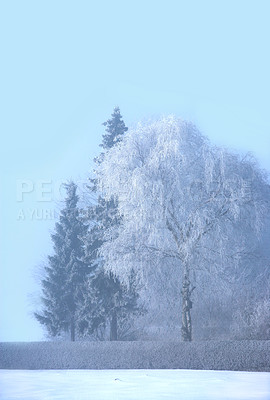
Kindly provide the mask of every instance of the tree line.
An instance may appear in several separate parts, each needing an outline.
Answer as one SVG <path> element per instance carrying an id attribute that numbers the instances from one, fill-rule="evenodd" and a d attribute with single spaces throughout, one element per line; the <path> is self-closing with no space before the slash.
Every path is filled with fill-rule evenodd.
<path id="1" fill-rule="evenodd" d="M 89 179 L 88 191 L 92 199 L 83 210 L 80 206 L 76 182 L 67 182 L 65 204 L 52 235 L 53 255 L 49 255 L 42 280 L 41 308 L 34 315 L 51 337 L 68 335 L 73 342 L 77 337 L 92 340 L 141 340 L 179 338 L 183 340 L 223 338 L 270 338 L 269 305 L 269 247 L 266 240 L 270 233 L 268 217 L 270 193 L 266 175 L 250 156 L 243 157 L 212 145 L 192 124 L 170 116 L 128 131 L 121 115 L 119 107 L 115 107 L 110 119 L 104 123 L 105 129 L 101 144 L 102 152 L 94 161 L 94 178 Z"/>

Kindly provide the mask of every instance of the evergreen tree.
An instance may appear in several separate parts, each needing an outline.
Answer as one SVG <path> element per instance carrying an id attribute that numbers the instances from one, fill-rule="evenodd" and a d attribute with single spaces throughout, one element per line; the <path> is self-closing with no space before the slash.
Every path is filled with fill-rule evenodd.
<path id="1" fill-rule="evenodd" d="M 105 233 L 113 226 L 117 226 L 120 222 L 117 211 L 117 200 L 113 199 L 106 201 L 102 196 L 98 196 L 97 203 L 89 208 L 87 217 L 90 228 L 85 240 L 86 254 L 86 260 L 92 271 L 89 277 L 87 288 L 84 294 L 84 308 L 82 309 L 80 325 L 82 331 L 86 332 L 91 334 L 101 328 L 105 329 L 108 323 L 110 327 L 110 340 L 118 340 L 119 336 L 119 323 L 123 324 L 123 321 L 128 319 L 130 315 L 140 311 L 137 305 L 138 295 L 135 288 L 136 287 L 134 277 L 130 281 L 129 287 L 122 285 L 117 277 L 110 274 L 105 273 L 103 266 L 104 263 L 99 254 L 99 250 L 105 240 Z M 128 129 L 122 119 L 119 107 L 115 107 L 111 119 L 103 123 L 106 128 L 106 134 L 103 135 L 103 140 L 100 146 L 106 151 L 122 140 L 123 136 Z M 90 189 L 97 194 L 97 183 L 95 179 L 90 180 L 92 185 Z M 100 165 L 104 157 L 104 152 L 99 157 L 95 159 L 96 164 Z"/>
<path id="2" fill-rule="evenodd" d="M 105 129 L 107 133 L 103 135 L 103 140 L 101 146 L 104 150 L 107 150 L 111 148 L 122 140 L 123 136 L 128 129 L 125 125 L 124 121 L 122 119 L 122 115 L 121 115 L 119 107 L 115 107 L 113 112 L 111 116 L 113 117 L 102 124 L 107 128 Z"/>
<path id="3" fill-rule="evenodd" d="M 86 234 L 87 226 L 80 218 L 79 209 L 77 205 L 79 200 L 77 193 L 77 186 L 73 181 L 65 185 L 67 196 L 65 200 L 65 208 L 61 211 L 59 220 L 56 224 L 55 229 L 55 233 L 51 236 L 53 243 L 54 255 L 48 257 L 48 264 L 45 268 L 46 275 L 41 282 L 43 295 L 42 300 L 43 307 L 41 311 L 34 314 L 39 322 L 45 326 L 50 336 L 58 336 L 65 332 L 69 332 L 71 341 L 75 341 L 75 337 L 77 329 L 77 322 L 83 294 L 82 293 L 83 285 L 89 269 L 83 260 L 84 254 L 83 242 L 81 238 Z"/>

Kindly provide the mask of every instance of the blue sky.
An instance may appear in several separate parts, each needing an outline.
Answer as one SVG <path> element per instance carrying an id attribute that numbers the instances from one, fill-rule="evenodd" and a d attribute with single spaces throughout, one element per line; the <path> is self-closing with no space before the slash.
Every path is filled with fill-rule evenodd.
<path id="1" fill-rule="evenodd" d="M 30 315 L 38 301 L 35 294 L 38 288 L 34 275 L 51 251 L 50 235 L 56 221 L 45 217 L 46 210 L 52 211 L 60 207 L 59 182 L 69 179 L 85 180 L 93 167 L 92 158 L 98 154 L 103 131 L 102 122 L 108 119 L 115 105 L 119 105 L 126 124 L 130 127 L 141 120 L 172 113 L 192 121 L 214 142 L 243 152 L 252 151 L 262 167 L 270 171 L 270 124 L 269 120 L 270 92 L 269 19 L 270 5 L 268 1 L 134 1 L 10 1 L 0 4 L 1 69 L 0 94 L 1 116 L 0 121 L 1 141 L 1 180 L 2 184 L 1 211 L 0 329 L 0 341 L 22 341 L 39 340 L 43 338 L 42 330 Z M 33 185 L 33 189 L 20 200 L 21 180 Z M 41 200 L 41 184 L 47 191 Z M 22 210 L 26 218 L 20 219 Z"/>

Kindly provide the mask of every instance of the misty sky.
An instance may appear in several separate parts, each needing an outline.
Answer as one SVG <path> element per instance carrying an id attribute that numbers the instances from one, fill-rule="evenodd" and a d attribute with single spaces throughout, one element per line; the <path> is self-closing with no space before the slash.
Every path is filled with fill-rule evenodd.
<path id="1" fill-rule="evenodd" d="M 51 250 L 50 234 L 56 221 L 53 214 L 61 205 L 60 182 L 70 179 L 85 181 L 93 166 L 92 159 L 98 154 L 103 130 L 102 123 L 109 118 L 115 105 L 119 106 L 126 125 L 131 127 L 139 121 L 172 113 L 192 121 L 215 143 L 233 148 L 244 153 L 250 151 L 254 153 L 262 167 L 270 171 L 270 124 L 269 120 L 270 92 L 269 20 L 270 6 L 269 1 L 169 1 L 55 1 L 10 1 L 0 4 L 1 75 L 0 94 L 1 109 L 0 128 L 2 141 L 1 150 L 1 259 L 0 282 L 0 341 L 21 341 L 42 340 L 42 330 L 30 314 L 38 303 L 35 276 Z M 22 182 L 29 192 L 21 196 Z"/>

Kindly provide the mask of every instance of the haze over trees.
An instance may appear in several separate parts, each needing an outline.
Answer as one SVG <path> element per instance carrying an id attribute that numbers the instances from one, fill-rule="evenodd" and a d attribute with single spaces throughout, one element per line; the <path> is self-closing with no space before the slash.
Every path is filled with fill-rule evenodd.
<path id="1" fill-rule="evenodd" d="M 268 243 L 270 230 L 268 217 L 270 192 L 266 177 L 252 157 L 239 155 L 212 145 L 194 125 L 171 116 L 148 124 L 139 124 L 136 129 L 128 130 L 117 106 L 110 119 L 103 124 L 106 129 L 101 146 L 103 150 L 95 160 L 94 178 L 90 179 L 89 189 L 92 199 L 85 210 L 79 210 L 75 183 L 69 184 L 66 205 L 56 226 L 56 232 L 53 236 L 55 255 L 49 257 L 45 276 L 41 283 L 43 291 L 43 310 L 35 315 L 53 337 L 69 330 L 72 341 L 77 337 L 92 340 L 157 340 L 180 339 L 187 341 L 195 339 L 270 339 L 269 305 L 270 251 Z M 74 216 L 70 211 L 71 204 L 76 211 Z"/>
<path id="2" fill-rule="evenodd" d="M 128 285 L 124 285 L 115 275 L 105 273 L 103 266 L 104 261 L 99 252 L 101 246 L 105 240 L 104 233 L 113 226 L 117 226 L 120 222 L 117 211 L 117 201 L 111 199 L 107 201 L 97 192 L 97 179 L 90 179 L 89 189 L 94 199 L 85 212 L 77 207 L 79 199 L 76 193 L 77 186 L 72 182 L 66 186 L 68 194 L 66 201 L 66 207 L 61 211 L 60 220 L 56 225 L 56 233 L 51 236 L 54 246 L 55 255 L 48 257 L 48 264 L 45 268 L 45 275 L 41 282 L 42 290 L 42 311 L 34 313 L 37 320 L 46 327 L 47 331 L 51 337 L 62 336 L 65 332 L 70 331 L 70 337 L 73 342 L 76 336 L 102 340 L 108 339 L 113 340 L 134 338 L 133 327 L 133 319 L 136 314 L 142 314 L 143 308 L 137 304 L 138 296 L 135 275 L 131 272 Z M 110 119 L 103 124 L 106 128 L 101 146 L 105 152 L 121 141 L 124 134 L 127 130 L 118 107 L 116 106 Z M 101 164 L 106 153 L 102 152 L 95 160 L 97 166 Z"/>

